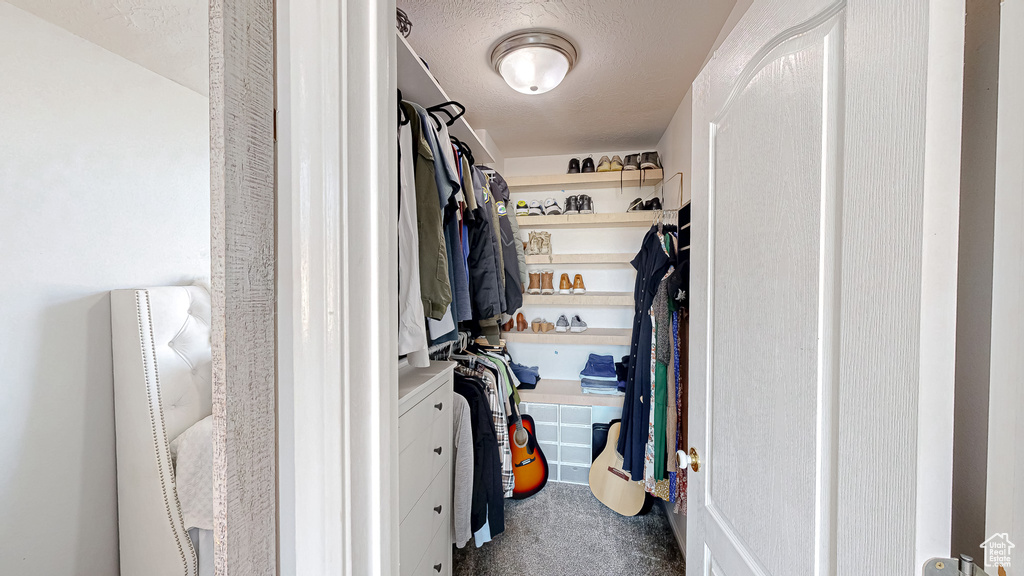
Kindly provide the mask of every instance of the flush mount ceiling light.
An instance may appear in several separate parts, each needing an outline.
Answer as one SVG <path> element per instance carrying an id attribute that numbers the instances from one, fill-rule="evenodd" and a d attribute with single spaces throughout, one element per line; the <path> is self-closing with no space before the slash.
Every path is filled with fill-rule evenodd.
<path id="1" fill-rule="evenodd" d="M 500 74 L 511 88 L 523 94 L 541 94 L 549 91 L 558 86 L 565 76 L 574 66 L 578 58 L 578 53 L 574 45 L 568 40 L 554 33 L 537 31 L 523 31 L 514 34 L 504 39 L 496 46 L 491 55 L 491 62 L 494 70 Z"/>

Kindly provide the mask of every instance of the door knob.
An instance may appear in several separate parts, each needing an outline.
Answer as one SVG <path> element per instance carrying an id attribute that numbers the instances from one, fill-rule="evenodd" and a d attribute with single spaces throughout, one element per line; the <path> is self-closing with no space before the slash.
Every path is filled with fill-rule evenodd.
<path id="1" fill-rule="evenodd" d="M 694 472 L 698 472 L 700 468 L 700 461 L 696 449 L 691 447 L 691 448 L 688 454 L 682 450 L 678 450 L 676 454 L 679 468 L 686 468 L 688 465 Z"/>

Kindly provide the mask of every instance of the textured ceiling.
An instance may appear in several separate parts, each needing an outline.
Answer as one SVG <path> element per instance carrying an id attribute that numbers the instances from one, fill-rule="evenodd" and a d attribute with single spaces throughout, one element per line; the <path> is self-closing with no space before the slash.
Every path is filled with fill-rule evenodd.
<path id="1" fill-rule="evenodd" d="M 612 149 L 651 148 L 656 145 L 701 66 L 734 5 L 736 0 L 398 0 L 398 6 L 406 11 L 414 26 L 409 40 L 450 96 L 468 106 L 467 118 L 474 127 L 487 129 L 505 157 L 574 153 Z M 523 95 L 511 90 L 490 66 L 489 55 L 498 41 L 511 32 L 529 28 L 539 28 L 559 32 L 574 42 L 581 54 L 577 65 L 557 88 L 543 95 Z"/>
<path id="2" fill-rule="evenodd" d="M 208 95 L 208 66 L 209 54 L 208 31 L 208 0 L 6 0 L 11 4 L 34 14 L 110 51 L 204 95 Z"/>

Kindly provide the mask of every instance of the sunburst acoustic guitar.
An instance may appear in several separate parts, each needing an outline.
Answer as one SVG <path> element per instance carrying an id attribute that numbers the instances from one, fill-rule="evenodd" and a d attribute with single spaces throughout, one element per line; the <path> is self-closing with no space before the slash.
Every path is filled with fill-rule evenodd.
<path id="1" fill-rule="evenodd" d="M 520 415 L 514 401 L 510 403 L 513 412 L 510 416 L 509 434 L 515 482 L 513 493 L 513 499 L 524 499 L 534 495 L 544 488 L 548 479 L 549 470 L 547 461 L 537 442 L 535 432 L 536 428 L 532 417 L 528 415 Z"/>
<path id="2" fill-rule="evenodd" d="M 611 423 L 605 448 L 591 465 L 589 476 L 589 485 L 594 496 L 609 508 L 625 516 L 635 516 L 644 510 L 647 496 L 641 484 L 631 480 L 629 473 L 622 469 L 623 459 L 618 453 L 616 448 L 621 422 L 616 420 Z"/>

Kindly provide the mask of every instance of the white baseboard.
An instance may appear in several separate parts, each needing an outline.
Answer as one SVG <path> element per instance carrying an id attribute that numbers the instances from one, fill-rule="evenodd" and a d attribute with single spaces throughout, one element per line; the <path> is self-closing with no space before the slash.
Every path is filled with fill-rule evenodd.
<path id="1" fill-rule="evenodd" d="M 665 511 L 672 529 L 673 533 L 682 553 L 685 559 L 686 549 L 686 516 L 682 514 L 677 514 L 673 512 L 673 503 L 665 501 L 660 501 Z"/>

